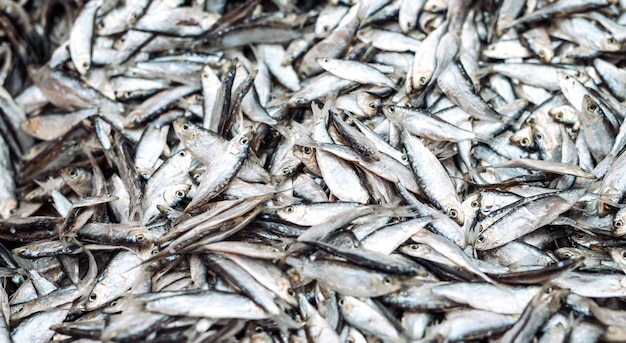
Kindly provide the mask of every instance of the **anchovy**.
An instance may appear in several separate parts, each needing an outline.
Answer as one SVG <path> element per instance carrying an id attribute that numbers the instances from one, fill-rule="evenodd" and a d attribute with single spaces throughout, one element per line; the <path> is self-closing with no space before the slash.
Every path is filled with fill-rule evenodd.
<path id="1" fill-rule="evenodd" d="M 0 338 L 9 342 L 69 341 L 316 342 L 518 341 L 523 342 L 623 340 L 626 315 L 619 305 L 626 288 L 626 206 L 624 169 L 626 136 L 624 57 L 619 53 L 626 38 L 623 0 L 566 1 L 372 0 L 289 1 L 159 0 L 80 1 L 0 2 L 0 275 L 5 278 L 0 293 Z"/>

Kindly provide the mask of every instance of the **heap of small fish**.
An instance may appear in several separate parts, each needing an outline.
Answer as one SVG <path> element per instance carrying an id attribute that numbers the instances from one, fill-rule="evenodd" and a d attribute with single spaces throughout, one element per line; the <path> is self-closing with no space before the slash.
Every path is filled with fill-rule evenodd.
<path id="1" fill-rule="evenodd" d="M 504 342 L 625 341 L 626 337 L 626 198 L 626 72 L 623 55 L 626 38 L 626 1 L 608 0 L 392 0 L 270 1 L 170 0 L 0 1 L 0 115 L 0 267 L 4 287 L 0 287 L 0 342 L 84 341 L 199 342 L 421 342 L 487 340 Z"/>

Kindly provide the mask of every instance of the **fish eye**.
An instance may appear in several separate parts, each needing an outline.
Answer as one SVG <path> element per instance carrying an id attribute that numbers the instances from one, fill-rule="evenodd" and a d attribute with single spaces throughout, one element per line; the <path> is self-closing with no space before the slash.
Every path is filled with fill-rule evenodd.
<path id="1" fill-rule="evenodd" d="M 87 62 L 85 62 L 81 65 L 85 68 L 88 69 L 90 66 L 91 65 Z"/>
<path id="2" fill-rule="evenodd" d="M 626 250 L 623 250 L 621 253 L 621 257 L 624 259 L 626 259 Z"/>
<path id="3" fill-rule="evenodd" d="M 297 295 L 296 294 L 295 292 L 292 288 L 288 288 L 287 291 L 288 295 L 293 296 Z"/>
<path id="4" fill-rule="evenodd" d="M 566 252 L 562 254 L 563 257 L 567 259 L 571 259 L 573 256 L 570 252 Z"/>
<path id="5" fill-rule="evenodd" d="M 321 60 L 325 63 L 329 63 L 330 62 L 329 58 L 324 58 Z"/>
<path id="6" fill-rule="evenodd" d="M 401 157 L 401 158 L 403 161 L 407 161 L 407 157 L 404 153 Z"/>
<path id="7" fill-rule="evenodd" d="M 425 85 L 427 81 L 425 77 L 424 78 L 423 76 L 419 78 L 419 81 L 420 85 Z"/>
<path id="8" fill-rule="evenodd" d="M 538 52 L 538 56 L 542 58 L 544 58 L 546 54 L 545 55 L 545 51 L 541 50 Z"/>
<path id="9" fill-rule="evenodd" d="M 477 237 L 477 241 L 480 243 L 484 243 L 485 241 L 485 237 L 481 235 Z"/>
<path id="10" fill-rule="evenodd" d="M 388 108 L 389 112 L 392 112 L 392 114 L 395 110 L 395 106 L 389 106 Z"/>
<path id="11" fill-rule="evenodd" d="M 585 237 L 583 233 L 577 233 L 576 236 L 577 239 L 583 239 Z"/>
<path id="12" fill-rule="evenodd" d="M 182 157 L 186 157 L 187 153 L 183 150 L 179 152 L 179 156 Z"/>
<path id="13" fill-rule="evenodd" d="M 254 331 L 257 333 L 263 333 L 264 331 L 264 329 L 260 326 L 256 326 L 258 327 L 255 327 Z"/>
<path id="14" fill-rule="evenodd" d="M 135 235 L 135 240 L 138 242 L 143 242 L 145 240 L 145 236 L 142 234 L 139 234 Z"/>
<path id="15" fill-rule="evenodd" d="M 470 205 L 471 207 L 475 208 L 479 207 L 480 203 L 476 200 L 475 200 L 471 202 Z"/>
<path id="16" fill-rule="evenodd" d="M 345 300 L 343 298 L 338 300 L 338 304 L 339 306 L 343 306 L 345 304 Z"/>
<path id="17" fill-rule="evenodd" d="M 555 114 L 555 118 L 559 120 L 562 120 L 563 118 L 563 114 L 562 112 L 558 112 Z"/>
<path id="18" fill-rule="evenodd" d="M 388 276 L 385 276 L 382 280 L 384 285 L 390 285 L 392 283 L 392 279 Z"/>
<path id="19" fill-rule="evenodd" d="M 286 175 L 290 173 L 290 168 L 288 167 L 283 167 L 281 171 L 282 173 L 282 174 Z"/>
<path id="20" fill-rule="evenodd" d="M 374 102 L 370 102 L 369 105 L 369 107 L 373 109 L 377 108 L 377 104 Z"/>
<path id="21" fill-rule="evenodd" d="M 179 190 L 175 192 L 175 196 L 179 198 L 183 198 L 185 196 L 185 192 L 184 192 L 180 190 Z"/>
<path id="22" fill-rule="evenodd" d="M 526 137 L 525 137 L 520 140 L 520 145 L 524 147 L 528 147 L 530 144 L 530 139 L 529 139 Z"/>
<path id="23" fill-rule="evenodd" d="M 91 293 L 89 297 L 90 302 L 91 301 L 95 301 L 97 298 L 97 294 L 93 293 Z"/>
<path id="24" fill-rule="evenodd" d="M 116 300 L 115 300 L 111 302 L 109 307 L 116 307 L 118 305 L 118 301 Z"/>
<path id="25" fill-rule="evenodd" d="M 543 134 L 541 133 L 536 133 L 535 136 L 536 139 L 541 140 L 544 138 Z"/>
<path id="26" fill-rule="evenodd" d="M 615 227 L 619 228 L 623 226 L 623 221 L 621 220 L 616 220 L 614 224 Z"/>
<path id="27" fill-rule="evenodd" d="M 239 144 L 241 145 L 245 145 L 248 144 L 249 140 L 247 137 L 243 137 L 239 140 Z"/>
<path id="28" fill-rule="evenodd" d="M 458 212 L 456 209 L 450 209 L 449 212 L 450 217 L 455 218 L 457 218 L 459 213 Z"/>
<path id="29" fill-rule="evenodd" d="M 411 243 L 410 248 L 414 250 L 418 250 L 420 246 L 416 244 L 412 244 Z"/>
<path id="30" fill-rule="evenodd" d="M 76 170 L 75 169 L 71 169 L 69 170 L 68 170 L 67 174 L 70 178 L 74 178 L 78 176 L 78 174 Z"/>
<path id="31" fill-rule="evenodd" d="M 595 112 L 597 108 L 597 106 L 595 104 L 591 103 L 589 103 L 588 107 L 587 105 L 587 110 L 590 112 Z"/>
<path id="32" fill-rule="evenodd" d="M 293 213 L 294 211 L 294 210 L 293 206 L 288 206 L 284 209 L 286 213 Z"/>
<path id="33" fill-rule="evenodd" d="M 611 37 L 607 39 L 607 42 L 610 44 L 617 44 L 617 42 L 615 38 Z"/>
<path id="34" fill-rule="evenodd" d="M 190 125 L 187 123 L 185 123 L 181 125 L 181 129 L 184 131 L 186 131 L 190 129 Z"/>
<path id="35" fill-rule="evenodd" d="M 564 79 L 567 80 L 571 79 L 570 78 L 570 75 L 565 75 Z"/>
<path id="36" fill-rule="evenodd" d="M 304 146 L 303 151 L 306 154 L 310 154 L 312 153 L 312 149 L 309 147 L 305 147 Z"/>

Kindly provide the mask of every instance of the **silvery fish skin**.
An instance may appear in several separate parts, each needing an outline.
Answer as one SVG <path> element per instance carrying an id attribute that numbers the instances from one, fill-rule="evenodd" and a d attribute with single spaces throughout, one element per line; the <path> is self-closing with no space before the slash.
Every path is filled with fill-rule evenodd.
<path id="1" fill-rule="evenodd" d="M 401 329 L 397 328 L 400 324 L 386 318 L 384 314 L 379 312 L 375 305 L 351 296 L 342 296 L 339 301 L 339 305 L 342 313 L 347 322 L 357 328 L 389 342 L 405 342 L 406 340 Z M 377 324 L 372 325 L 373 322 Z"/>
<path id="2" fill-rule="evenodd" d="M 390 275 L 378 272 L 373 272 L 344 262 L 328 260 L 313 261 L 313 262 L 299 260 L 292 258 L 288 258 L 287 262 L 293 265 L 299 274 L 307 278 L 312 278 L 316 279 L 327 287 L 333 289 L 342 294 L 350 294 L 354 296 L 368 297 L 385 295 L 394 292 L 401 288 L 401 284 L 400 280 Z M 358 287 L 345 287 L 341 281 L 341 277 L 345 277 L 350 274 L 353 280 L 361 280 L 354 285 Z"/>
<path id="3" fill-rule="evenodd" d="M 169 296 L 146 301 L 145 308 L 152 312 L 163 313 L 169 315 L 185 315 L 195 317 L 220 318 L 235 318 L 258 319 L 264 319 L 269 317 L 268 313 L 246 297 L 241 295 L 210 291 L 205 293 L 189 294 L 173 294 Z M 195 306 L 202 303 L 211 304 L 211 306 Z"/>
<path id="4" fill-rule="evenodd" d="M 70 40 L 69 49 L 72 61 L 78 72 L 83 75 L 86 74 L 91 66 L 91 59 L 92 39 L 96 12 L 99 8 L 101 4 L 99 1 L 90 1 L 82 10 L 75 22 L 71 32 L 70 33 Z"/>
<path id="5" fill-rule="evenodd" d="M 11 216 L 11 212 L 15 210 L 18 206 L 18 201 L 15 194 L 15 181 L 13 177 L 14 171 L 10 163 L 11 159 L 9 149 L 4 139 L 0 137 L 0 151 L 2 155 L 0 162 L 0 168 L 2 171 L 0 174 L 0 215 L 3 219 L 7 219 Z"/>
<path id="6" fill-rule="evenodd" d="M 435 54 L 437 49 L 436 48 L 441 37 L 445 32 L 445 26 L 441 25 L 427 36 L 422 42 L 419 49 L 415 53 L 413 63 L 408 73 L 405 85 L 405 92 L 409 95 L 413 94 L 422 89 L 428 84 L 435 70 L 437 61 Z"/>
<path id="7" fill-rule="evenodd" d="M 306 1 L 294 6 L 286 1 L 158 0 L 96 1 L 40 3 L 41 7 L 11 2 L 0 8 L 3 34 L 0 38 L 0 229 L 3 284 L 0 335 L 7 341 L 91 340 L 104 341 L 287 341 L 506 341 L 623 341 L 625 272 L 623 163 L 626 140 L 622 47 L 625 0 L 578 1 L 357 0 Z"/>
<path id="8" fill-rule="evenodd" d="M 444 168 L 436 157 L 426 147 L 423 143 L 405 130 L 402 134 L 403 143 L 419 184 L 425 194 L 435 206 L 446 213 L 460 225 L 465 222 L 464 214 L 461 208 L 461 204 L 456 194 L 453 184 Z"/>
<path id="9" fill-rule="evenodd" d="M 96 283 L 88 296 L 88 300 L 85 304 L 85 310 L 92 310 L 101 307 L 122 296 L 130 289 L 141 275 L 135 268 L 139 267 L 143 259 L 135 253 L 130 251 L 121 251 L 111 261 L 108 268 L 104 272 Z"/>

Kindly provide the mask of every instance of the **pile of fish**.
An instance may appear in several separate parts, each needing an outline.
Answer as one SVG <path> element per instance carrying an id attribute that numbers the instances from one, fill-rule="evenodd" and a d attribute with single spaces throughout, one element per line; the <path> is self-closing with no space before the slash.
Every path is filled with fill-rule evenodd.
<path id="1" fill-rule="evenodd" d="M 626 1 L 608 0 L 333 0 L 327 1 L 113 0 L 63 1 L 0 1 L 0 276 L 0 342 L 132 342 L 433 342 L 446 341 L 561 342 L 626 341 L 626 165 L 626 60 Z"/>

